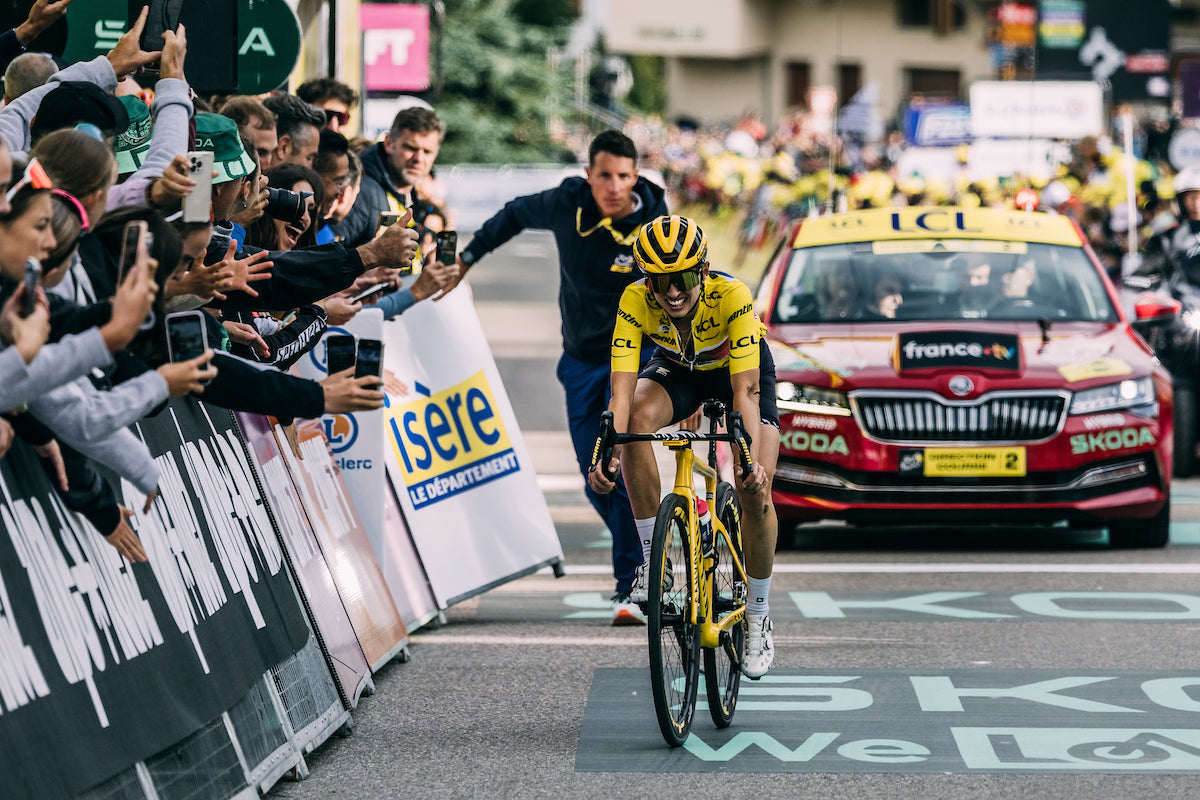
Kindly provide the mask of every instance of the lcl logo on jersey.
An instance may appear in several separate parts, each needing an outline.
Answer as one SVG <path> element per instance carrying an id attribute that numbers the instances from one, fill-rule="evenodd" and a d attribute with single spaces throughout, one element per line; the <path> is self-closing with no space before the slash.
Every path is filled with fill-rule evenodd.
<path id="1" fill-rule="evenodd" d="M 634 262 L 631 254 L 622 254 L 617 256 L 609 270 L 616 273 L 629 273 L 632 271 Z"/>
<path id="2" fill-rule="evenodd" d="M 322 422 L 325 435 L 334 454 L 340 454 L 351 448 L 357 439 L 358 431 L 358 425 L 353 415 L 336 414 L 323 417 Z"/>

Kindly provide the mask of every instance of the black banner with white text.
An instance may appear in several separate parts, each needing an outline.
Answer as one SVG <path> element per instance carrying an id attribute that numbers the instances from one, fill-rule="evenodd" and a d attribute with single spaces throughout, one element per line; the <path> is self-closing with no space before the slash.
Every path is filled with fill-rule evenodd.
<path id="1" fill-rule="evenodd" d="M 175 399 L 167 410 L 138 424 L 161 472 L 160 492 L 148 514 L 140 513 L 144 499 L 127 483 L 119 493 L 127 507 L 138 509 L 131 521 L 149 557 L 149 564 L 129 565 L 85 520 L 67 512 L 47 482 L 35 455 L 18 443 L 0 463 L 0 797 L 46 797 L 77 793 L 188 736 L 235 704 L 270 667 L 295 653 L 307 640 L 308 628 L 289 579 L 280 547 L 229 412 Z"/>

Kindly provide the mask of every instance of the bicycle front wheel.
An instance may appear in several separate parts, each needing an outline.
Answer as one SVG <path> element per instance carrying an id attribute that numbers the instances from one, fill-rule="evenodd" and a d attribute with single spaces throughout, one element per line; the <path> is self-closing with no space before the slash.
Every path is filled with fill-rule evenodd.
<path id="1" fill-rule="evenodd" d="M 741 512 L 736 493 L 730 484 L 721 482 L 716 491 L 714 516 L 719 519 L 729 535 L 729 542 L 714 530 L 714 549 L 711 596 L 714 621 L 719 621 L 745 603 L 746 595 L 745 583 L 735 563 L 741 560 L 740 528 Z M 704 670 L 709 712 L 716 726 L 723 729 L 731 724 L 737 701 L 741 675 L 741 659 L 744 653 L 745 625 L 738 623 L 728 632 L 729 641 L 718 648 L 704 650 Z"/>
<path id="2" fill-rule="evenodd" d="M 695 595 L 696 579 L 692 572 L 688 523 L 689 505 L 685 498 L 671 493 L 662 501 L 657 515 L 649 565 L 647 615 L 651 680 L 656 713 L 661 733 L 671 747 L 681 746 L 688 736 L 694 715 L 699 683 L 699 637 L 696 625 L 690 621 L 691 598 Z"/>

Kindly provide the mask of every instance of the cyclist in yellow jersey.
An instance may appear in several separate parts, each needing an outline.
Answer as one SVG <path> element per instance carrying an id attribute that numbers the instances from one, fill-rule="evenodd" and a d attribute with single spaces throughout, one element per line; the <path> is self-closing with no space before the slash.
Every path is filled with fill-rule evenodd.
<path id="1" fill-rule="evenodd" d="M 766 673 L 774 658 L 768 599 L 778 524 L 769 493 L 779 448 L 779 422 L 775 399 L 774 365 L 763 338 L 764 328 L 754 312 L 750 288 L 732 277 L 710 271 L 705 233 L 692 219 L 676 216 L 663 216 L 643 226 L 633 246 L 633 256 L 646 278 L 628 286 L 621 298 L 612 344 L 611 409 L 616 432 L 649 433 L 692 416 L 707 398 L 721 399 L 742 415 L 750 442 L 754 472 L 740 476 L 736 486 L 743 513 L 743 544 L 748 581 L 746 651 L 743 657 L 743 673 L 754 679 Z M 643 550 L 643 563 L 636 573 L 631 599 L 644 603 L 647 595 L 646 567 L 661 490 L 658 469 L 651 442 L 623 444 L 607 468 L 612 475 L 621 464 Z M 611 491 L 615 485 L 600 468 L 589 473 L 589 485 L 600 494 Z M 648 364 L 638 372 L 643 336 L 658 346 Z"/>

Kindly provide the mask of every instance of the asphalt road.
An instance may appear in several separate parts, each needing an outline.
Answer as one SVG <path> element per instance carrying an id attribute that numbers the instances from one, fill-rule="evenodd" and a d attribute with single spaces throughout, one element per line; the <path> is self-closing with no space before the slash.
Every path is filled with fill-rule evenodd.
<path id="1" fill-rule="evenodd" d="M 610 627 L 607 599 L 612 590 L 606 532 L 585 501 L 572 458 L 554 366 L 559 347 L 553 242 L 542 234 L 525 234 L 476 266 L 469 280 L 563 544 L 568 576 L 532 575 L 450 608 L 444 625 L 411 633 L 411 660 L 392 663 L 375 676 L 376 691 L 355 710 L 353 736 L 332 739 L 306 758 L 312 774 L 302 782 L 280 782 L 270 794 L 279 798 L 507 797 L 600 798 L 704 797 L 985 798 L 1106 798 L 1194 796 L 1200 764 L 1200 670 L 1195 646 L 1200 635 L 1200 480 L 1175 483 L 1171 544 L 1164 550 L 1110 551 L 1103 533 L 1057 529 L 860 530 L 838 526 L 802 528 L 778 557 L 771 598 L 777 656 L 769 679 L 744 685 L 733 727 L 718 732 L 701 709 L 687 747 L 669 751 L 658 734 L 650 695 L 644 629 Z"/>

